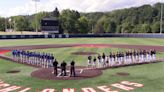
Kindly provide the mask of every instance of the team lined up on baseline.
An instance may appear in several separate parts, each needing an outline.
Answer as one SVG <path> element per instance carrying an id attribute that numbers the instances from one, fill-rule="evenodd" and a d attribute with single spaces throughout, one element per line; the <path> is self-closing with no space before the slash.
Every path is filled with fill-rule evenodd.
<path id="1" fill-rule="evenodd" d="M 48 68 L 53 66 L 54 59 L 55 59 L 53 55 L 53 54 L 48 53 L 44 53 L 43 51 L 43 53 L 37 52 L 28 51 L 20 50 L 13 50 L 12 53 L 13 59 L 18 62 L 25 63 L 32 65 L 33 65 L 44 68 Z"/>
<path id="2" fill-rule="evenodd" d="M 101 56 L 100 53 L 97 57 L 91 58 L 94 57 L 90 55 L 89 57 L 88 55 L 88 68 L 95 68 L 110 67 L 118 66 L 127 65 L 135 64 L 144 63 L 155 62 L 156 60 L 156 50 L 148 50 L 150 51 L 144 50 L 131 50 L 129 51 L 123 52 L 119 52 L 115 53 L 111 52 L 110 53 L 109 55 L 105 55 L 105 54 L 104 52 Z"/>

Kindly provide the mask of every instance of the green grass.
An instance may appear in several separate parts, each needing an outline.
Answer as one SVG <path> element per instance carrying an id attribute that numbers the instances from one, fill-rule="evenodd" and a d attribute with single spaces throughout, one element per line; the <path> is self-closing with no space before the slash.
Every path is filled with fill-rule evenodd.
<path id="1" fill-rule="evenodd" d="M 41 90 L 45 88 L 55 88 L 57 92 L 61 92 L 62 88 L 76 88 L 78 92 L 82 92 L 80 89 L 83 87 L 92 87 L 98 91 L 96 92 L 102 92 L 97 89 L 96 86 L 103 85 L 111 86 L 110 85 L 110 84 L 118 82 L 125 80 L 139 83 L 144 84 L 144 88 L 138 88 L 133 91 L 129 91 L 132 92 L 163 92 L 164 88 L 164 72 L 163 74 L 164 66 L 164 62 L 157 63 L 144 65 L 132 66 L 127 67 L 119 68 L 104 70 L 102 75 L 98 77 L 90 79 L 78 80 L 77 80 L 53 81 L 37 79 L 30 76 L 31 72 L 37 70 L 36 68 L 29 67 L 24 65 L 18 64 L 8 61 L 0 59 L 0 79 L 1 79 L 7 83 L 14 85 L 22 86 L 26 87 L 30 87 L 33 89 L 32 90 L 28 92 L 36 92 L 37 88 Z M 126 44 L 145 45 L 157 45 L 164 46 L 164 40 L 162 39 L 154 39 L 132 38 L 90 38 L 92 39 L 85 38 L 81 38 L 83 39 L 77 38 L 79 39 L 40 39 L 12 40 L 0 40 L 0 47 L 7 46 L 31 45 L 52 44 L 62 44 L 83 43 L 95 43 L 116 44 Z M 98 48 L 100 49 L 92 48 L 76 48 L 70 47 L 72 48 L 62 48 L 44 49 L 36 50 L 40 52 L 44 51 L 47 52 L 52 53 L 56 56 L 59 61 L 65 60 L 69 62 L 73 59 L 77 60 L 77 65 L 84 65 L 86 62 L 87 57 L 83 56 L 78 56 L 70 54 L 73 52 L 80 51 L 92 51 L 100 53 L 104 52 L 108 54 L 111 51 L 125 50 L 126 49 L 113 48 L 115 49 L 103 48 Z M 16 74 L 11 74 L 5 73 L 10 70 L 15 70 L 13 69 L 20 70 L 21 70 L 21 72 Z M 126 72 L 131 74 L 128 76 L 119 76 L 115 74 L 118 72 Z M 164 53 L 159 52 L 161 53 L 158 53 L 158 57 L 164 57 Z M 121 90 L 120 90 L 120 92 L 126 92 Z M 113 86 L 112 89 L 116 89 Z M 10 55 L 9 52 L 8 55 Z M 17 92 L 19 91 L 14 91 Z"/>
<path id="2" fill-rule="evenodd" d="M 157 45 L 164 46 L 164 41 L 163 39 L 159 39 L 145 38 L 72 38 L 66 39 L 60 38 L 62 39 L 31 39 L 15 40 L 0 40 L 0 47 L 7 46 L 12 46 L 27 45 L 35 45 L 50 44 L 66 44 L 79 43 L 83 44 L 92 43 L 97 43 L 102 44 L 100 43 L 107 44 L 128 44 L 143 45 Z"/>
<path id="3" fill-rule="evenodd" d="M 80 80 L 66 81 L 51 81 L 38 79 L 30 77 L 30 72 L 31 72 L 37 69 L 33 68 L 18 64 L 10 62 L 11 61 L 1 60 L 0 69 L 0 78 L 6 82 L 11 84 L 14 85 L 18 85 L 18 86 L 22 85 L 26 87 L 32 87 L 33 90 L 30 92 L 35 92 L 36 89 L 53 88 L 54 88 L 58 91 L 56 92 L 61 92 L 62 87 L 67 88 L 75 88 L 79 91 L 76 92 L 81 92 L 80 89 L 80 88 L 85 87 L 92 87 L 96 89 L 96 86 L 102 85 L 106 85 L 108 86 L 113 83 L 119 82 L 124 80 L 141 83 L 145 85 L 144 86 L 143 88 L 139 88 L 131 92 L 163 92 L 164 88 L 163 86 L 164 84 L 164 74 L 162 70 L 164 69 L 164 62 L 152 64 L 142 65 L 126 67 L 113 69 L 110 69 L 103 71 L 103 75 L 100 76 L 95 78 L 89 79 Z M 7 74 L 6 72 L 14 69 L 21 70 L 21 72 L 16 74 Z M 115 74 L 118 72 L 126 72 L 131 74 L 128 76 L 119 76 Z M 125 91 L 120 91 L 123 92 Z"/>
<path id="4" fill-rule="evenodd" d="M 87 57 L 89 56 L 80 55 L 76 55 L 71 53 L 78 52 L 82 52 L 80 51 L 87 52 L 95 52 L 101 54 L 104 52 L 104 53 L 109 54 L 111 50 L 111 49 L 107 48 L 78 48 L 70 47 L 68 48 L 61 48 L 45 49 L 39 49 L 36 51 L 41 52 L 45 52 L 52 53 L 58 61 L 58 62 L 62 62 L 63 60 L 67 62 L 68 63 L 69 63 L 73 60 L 77 61 L 76 62 L 76 65 L 80 66 L 88 64 L 87 63 Z M 114 48 L 112 50 L 113 51 L 117 52 L 116 51 L 124 50 L 126 49 L 122 49 Z M 96 55 L 92 55 L 96 57 L 97 57 L 97 53 Z"/>
<path id="5" fill-rule="evenodd" d="M 110 55 L 109 54 L 111 51 L 116 53 L 118 51 L 126 51 L 130 49 L 111 48 L 113 49 L 107 48 L 78 48 L 70 47 L 68 48 L 60 48 L 46 49 L 42 49 L 34 50 L 40 52 L 45 52 L 52 53 L 58 61 L 58 62 L 62 62 L 63 60 L 67 62 L 68 64 L 73 60 L 77 61 L 76 62 L 76 65 L 81 66 L 86 65 L 87 63 L 87 57 L 89 56 L 85 55 L 87 56 L 81 55 L 75 55 L 71 53 L 82 51 L 87 52 L 94 52 L 98 53 L 102 55 L 102 53 L 105 53 L 106 55 Z M 158 58 L 160 58 L 164 57 L 164 53 L 160 52 L 158 52 L 157 55 Z M 94 58 L 94 56 L 97 57 L 97 53 L 96 55 L 92 55 Z"/>
<path id="6" fill-rule="evenodd" d="M 83 48 L 77 47 L 79 48 L 74 47 L 70 47 L 68 48 L 57 48 L 45 49 L 41 49 L 33 50 L 31 51 L 44 52 L 52 53 L 58 61 L 59 62 L 61 63 L 63 60 L 67 62 L 69 65 L 72 60 L 76 61 L 76 65 L 78 66 L 82 66 L 87 64 L 87 57 L 89 56 L 85 55 L 87 56 L 81 55 L 76 55 L 71 53 L 83 51 L 84 52 L 95 52 L 101 54 L 104 52 L 106 55 L 110 55 L 109 54 L 111 51 L 116 53 L 118 51 L 126 51 L 130 49 L 111 48 L 113 49 L 109 48 Z M 157 55 L 158 58 L 160 58 L 164 57 L 164 53 L 160 52 L 158 52 Z M 6 55 L 11 56 L 11 53 L 7 53 Z M 97 57 L 97 53 L 96 55 L 92 55 L 94 58 L 94 56 Z"/>

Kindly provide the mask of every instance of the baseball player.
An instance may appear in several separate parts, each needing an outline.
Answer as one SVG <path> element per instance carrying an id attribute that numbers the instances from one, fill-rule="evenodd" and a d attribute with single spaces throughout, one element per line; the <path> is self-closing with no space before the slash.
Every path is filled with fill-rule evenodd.
<path id="1" fill-rule="evenodd" d="M 136 56 L 136 62 L 139 63 L 139 51 L 137 49 Z"/>
<path id="2" fill-rule="evenodd" d="M 99 53 L 97 59 L 98 57 L 98 68 L 102 67 L 101 66 L 101 57 Z"/>
<path id="3" fill-rule="evenodd" d="M 12 54 L 14 61 L 16 58 L 16 50 L 12 50 Z"/>
<path id="4" fill-rule="evenodd" d="M 102 55 L 101 61 L 102 67 L 105 67 L 106 66 L 105 62 L 106 64 L 105 59 L 106 57 L 104 52 Z"/>
<path id="5" fill-rule="evenodd" d="M 66 76 L 66 67 L 67 65 L 65 61 L 64 60 L 61 64 L 61 76 Z"/>
<path id="6" fill-rule="evenodd" d="M 109 57 L 107 55 L 105 61 L 105 66 L 108 67 L 109 67 Z"/>
<path id="7" fill-rule="evenodd" d="M 75 69 L 75 63 L 72 59 L 72 62 L 69 64 L 71 65 L 70 70 L 71 74 L 70 72 L 70 77 L 73 77 L 71 76 L 75 77 L 76 76 Z"/>
<path id="8" fill-rule="evenodd" d="M 88 68 L 91 68 L 92 66 L 92 56 L 88 56 Z"/>
<path id="9" fill-rule="evenodd" d="M 113 65 L 114 66 L 116 66 L 116 56 L 114 52 L 112 57 Z"/>
<path id="10" fill-rule="evenodd" d="M 139 52 L 139 63 L 143 63 L 142 59 L 143 57 L 143 53 L 141 49 Z"/>
<path id="11" fill-rule="evenodd" d="M 96 57 L 94 57 L 92 67 L 95 68 L 96 68 L 96 61 L 97 61 Z"/>
<path id="12" fill-rule="evenodd" d="M 124 54 L 125 53 L 121 52 L 121 65 L 124 65 Z"/>
<path id="13" fill-rule="evenodd" d="M 57 71 L 58 66 L 58 62 L 55 58 L 55 61 L 53 63 L 54 71 L 54 75 L 57 76 L 58 74 L 58 69 Z"/>
<path id="14" fill-rule="evenodd" d="M 117 67 L 119 63 L 119 53 L 117 51 L 116 56 L 115 62 L 117 63 L 115 63 Z"/>
<path id="15" fill-rule="evenodd" d="M 150 55 L 149 51 L 147 51 L 146 56 L 147 57 L 146 62 L 150 62 Z"/>
<path id="16" fill-rule="evenodd" d="M 109 59 L 109 65 L 112 66 L 113 65 L 112 56 L 112 52 L 110 52 Z"/>
<path id="17" fill-rule="evenodd" d="M 52 53 L 50 57 L 49 67 L 51 67 L 54 60 L 54 57 Z"/>
<path id="18" fill-rule="evenodd" d="M 137 63 L 136 55 L 136 51 L 134 49 L 133 53 L 133 57 L 132 55 L 133 61 L 133 63 Z"/>
<path id="19" fill-rule="evenodd" d="M 133 64 L 133 58 L 132 60 L 133 55 L 131 49 L 129 52 L 129 58 L 130 64 Z"/>
<path id="20" fill-rule="evenodd" d="M 17 61 L 20 62 L 20 56 L 21 58 L 20 54 L 20 50 L 17 50 Z"/>
<path id="21" fill-rule="evenodd" d="M 156 61 L 156 50 L 154 48 L 153 53 L 153 61 Z"/>

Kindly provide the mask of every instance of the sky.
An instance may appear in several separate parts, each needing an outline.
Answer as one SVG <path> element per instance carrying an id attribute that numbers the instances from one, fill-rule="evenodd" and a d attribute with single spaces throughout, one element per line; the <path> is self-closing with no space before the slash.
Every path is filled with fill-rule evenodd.
<path id="1" fill-rule="evenodd" d="M 100 12 L 111 11 L 113 10 L 127 8 L 139 6 L 146 4 L 150 4 L 152 5 L 158 2 L 164 2 L 164 0 L 37 0 L 40 2 L 37 2 L 37 12 L 46 11 L 52 11 L 56 8 L 54 7 L 58 7 L 59 11 L 62 11 L 64 9 L 69 9 L 78 10 L 80 12 Z M 8 17 L 18 15 L 30 15 L 35 13 L 36 12 L 35 3 L 33 0 L 0 0 L 0 16 L 4 17 Z"/>

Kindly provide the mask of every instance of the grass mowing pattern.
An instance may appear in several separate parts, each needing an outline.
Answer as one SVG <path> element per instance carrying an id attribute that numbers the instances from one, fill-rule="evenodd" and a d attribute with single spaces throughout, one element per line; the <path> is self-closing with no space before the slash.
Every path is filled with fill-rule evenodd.
<path id="1" fill-rule="evenodd" d="M 96 88 L 96 86 L 101 85 L 106 85 L 110 86 L 111 83 L 120 82 L 118 81 L 126 80 L 130 81 L 137 82 L 141 83 L 145 85 L 143 88 L 139 88 L 131 92 L 156 92 L 158 89 L 158 92 L 163 92 L 164 86 L 163 88 L 164 83 L 163 78 L 164 80 L 164 74 L 162 70 L 164 69 L 164 62 L 152 64 L 135 66 L 123 67 L 124 68 L 109 69 L 102 72 L 105 73 L 101 76 L 95 78 L 82 80 L 66 81 L 54 81 L 42 80 L 30 77 L 30 73 L 28 72 L 31 72 L 36 69 L 22 65 L 16 64 L 5 60 L 1 60 L 0 65 L 0 78 L 8 83 L 12 84 L 13 85 L 22 85 L 28 87 L 32 87 L 33 89 L 33 91 L 31 92 L 35 92 L 34 90 L 38 89 L 49 88 L 54 88 L 58 91 L 56 92 L 61 92 L 62 87 L 69 88 L 76 88 L 77 90 L 77 92 L 81 92 L 80 89 L 80 88 L 85 87 L 91 87 Z M 14 74 L 9 74 L 5 73 L 9 70 L 13 70 L 11 69 L 20 69 L 21 71 L 20 73 Z M 119 76 L 115 74 L 118 72 L 127 72 L 131 74 L 128 76 Z M 5 67 L 7 66 L 8 68 Z M 120 91 L 123 92 L 125 91 Z"/>
<path id="2" fill-rule="evenodd" d="M 14 63 L 4 60 L 0 60 L 0 79 L 4 80 L 4 81 L 13 85 L 15 85 L 27 87 L 32 87 L 33 90 L 29 91 L 32 92 L 36 92 L 37 89 L 51 88 L 55 88 L 57 92 L 61 92 L 62 88 L 76 88 L 77 92 L 81 92 L 79 88 L 86 87 L 91 87 L 95 88 L 97 92 L 102 92 L 96 89 L 97 88 L 95 87 L 101 85 L 105 85 L 110 86 L 110 84 L 118 82 L 124 80 L 141 83 L 145 85 L 143 88 L 139 88 L 130 92 L 163 92 L 164 88 L 164 72 L 163 74 L 164 66 L 164 62 L 152 64 L 135 66 L 124 67 L 122 68 L 110 69 L 103 71 L 104 75 L 95 78 L 82 80 L 68 81 L 53 81 L 43 80 L 30 77 L 30 73 L 37 69 L 26 66 Z M 24 40 L 0 40 L 0 47 L 4 46 L 8 46 L 29 45 L 52 44 L 63 44 L 82 43 L 96 43 L 117 44 L 125 44 L 146 45 L 159 45 L 163 46 L 164 44 L 164 40 L 162 39 L 157 39 L 129 38 L 93 38 L 91 39 L 84 38 L 80 39 L 38 39 L 30 40 L 32 39 Z M 97 52 L 102 53 L 104 52 L 108 54 L 111 50 L 114 51 L 124 50 L 122 49 L 116 49 L 118 48 L 113 49 L 105 48 L 101 49 L 91 48 L 62 48 L 58 49 L 54 48 L 56 49 L 48 49 L 40 50 L 38 51 L 43 51 L 50 52 L 54 53 L 58 59 L 62 61 L 64 56 L 66 58 L 64 59 L 69 61 L 73 59 L 77 59 L 79 60 L 78 65 L 83 65 L 87 62 L 82 62 L 85 61 L 85 57 L 81 56 L 75 56 L 70 55 L 71 52 L 80 51 L 93 51 Z M 5 72 L 15 69 L 21 70 L 21 72 L 16 74 L 8 74 Z M 118 72 L 127 72 L 131 74 L 128 76 L 119 76 L 115 74 Z M 164 57 L 164 53 L 161 53 L 157 56 L 161 57 Z M 126 92 L 124 91 L 120 90 L 122 91 L 120 92 Z"/>
<path id="3" fill-rule="evenodd" d="M 90 43 L 97 44 L 95 43 L 100 44 L 126 44 L 141 45 L 155 45 L 164 46 L 164 41 L 163 39 L 143 38 L 72 38 L 66 39 L 63 38 L 59 39 L 28 39 L 12 40 L 0 40 L 0 47 L 7 46 L 17 46 L 22 45 L 20 46 L 25 45 L 37 45 L 52 44 L 71 44 L 75 43 L 86 44 L 88 43 L 92 44 Z"/>

